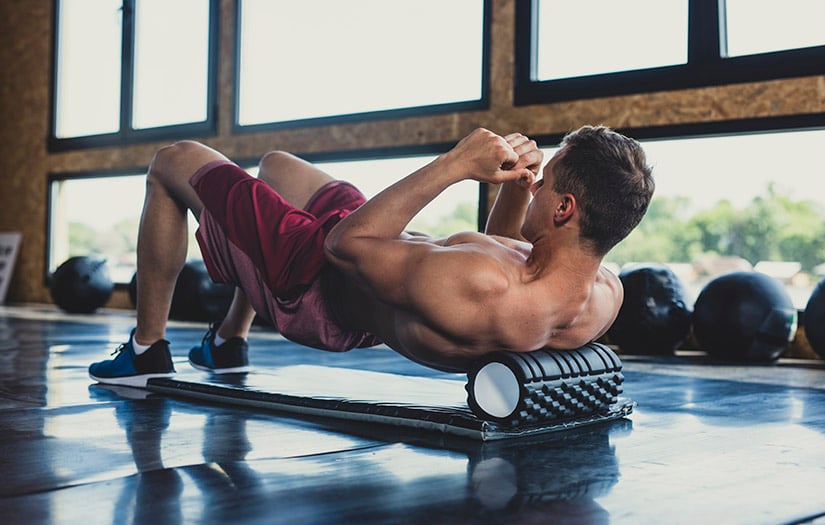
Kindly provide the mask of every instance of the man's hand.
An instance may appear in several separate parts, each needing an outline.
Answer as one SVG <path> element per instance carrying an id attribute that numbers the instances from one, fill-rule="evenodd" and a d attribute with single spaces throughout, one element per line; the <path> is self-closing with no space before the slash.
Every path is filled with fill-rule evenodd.
<path id="1" fill-rule="evenodd" d="M 543 152 L 537 148 L 535 142 L 518 133 L 506 135 L 505 140 L 518 156 L 516 163 L 512 166 L 512 170 L 521 174 L 518 178 L 506 182 L 502 184 L 487 221 L 485 233 L 500 236 L 523 241 L 525 240 L 520 231 L 531 196 L 530 188 L 536 179 L 543 160 Z"/>
<path id="2" fill-rule="evenodd" d="M 478 128 L 458 143 L 445 157 L 456 169 L 461 171 L 462 177 L 478 181 L 499 184 L 510 181 L 517 181 L 521 185 L 528 187 L 533 182 L 537 169 L 535 155 L 538 151 L 533 142 L 532 149 L 534 153 L 528 153 L 531 149 L 529 139 L 518 134 L 509 136 L 509 140 L 483 128 Z M 515 147 L 521 149 L 524 160 Z"/>
<path id="3" fill-rule="evenodd" d="M 543 161 L 544 153 L 537 147 L 536 142 L 519 133 L 514 133 L 503 137 L 513 149 L 518 156 L 518 160 L 512 169 L 517 170 L 521 170 L 525 168 L 530 171 L 532 176 L 520 177 L 513 182 L 525 189 L 529 189 L 536 179 Z"/>

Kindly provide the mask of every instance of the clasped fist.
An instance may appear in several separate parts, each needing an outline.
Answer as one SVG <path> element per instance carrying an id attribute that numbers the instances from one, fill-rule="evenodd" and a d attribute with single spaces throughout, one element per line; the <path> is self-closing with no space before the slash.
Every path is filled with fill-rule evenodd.
<path id="1" fill-rule="evenodd" d="M 478 128 L 459 142 L 451 152 L 456 161 L 461 162 L 466 177 L 478 181 L 499 184 L 511 181 L 528 189 L 534 182 L 543 159 L 543 154 L 534 141 L 519 133 L 512 134 L 502 137 L 486 129 Z"/>

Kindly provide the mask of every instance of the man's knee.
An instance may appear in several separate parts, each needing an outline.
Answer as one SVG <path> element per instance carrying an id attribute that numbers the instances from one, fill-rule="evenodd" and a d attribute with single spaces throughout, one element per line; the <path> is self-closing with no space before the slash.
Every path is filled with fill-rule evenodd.
<path id="1" fill-rule="evenodd" d="M 259 173 L 262 178 L 276 177 L 287 174 L 291 171 L 290 166 L 303 162 L 297 157 L 285 151 L 276 151 L 267 152 L 261 159 L 259 163 Z"/>
<path id="2" fill-rule="evenodd" d="M 158 182 L 167 184 L 173 181 L 180 182 L 182 178 L 187 181 L 198 168 L 210 161 L 225 158 L 217 152 L 198 142 L 187 140 L 183 140 L 160 148 L 155 154 L 149 168 L 148 177 L 149 182 Z"/>
<path id="3" fill-rule="evenodd" d="M 183 164 L 185 158 L 189 156 L 203 145 L 193 141 L 183 140 L 160 148 L 155 154 L 150 165 L 150 175 L 160 176 L 162 177 L 167 176 L 175 171 L 175 167 Z"/>

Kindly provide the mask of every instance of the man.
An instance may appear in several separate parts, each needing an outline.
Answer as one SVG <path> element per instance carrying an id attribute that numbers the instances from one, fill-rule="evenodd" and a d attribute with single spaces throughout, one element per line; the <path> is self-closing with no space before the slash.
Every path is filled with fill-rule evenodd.
<path id="1" fill-rule="evenodd" d="M 574 349 L 603 335 L 614 321 L 624 296 L 619 279 L 600 265 L 605 254 L 641 221 L 655 188 L 651 172 L 639 143 L 605 128 L 587 126 L 569 134 L 543 171 L 544 179 L 536 180 L 544 156 L 535 143 L 519 133 L 502 137 L 484 129 L 476 129 L 451 150 L 367 201 L 354 187 L 285 152 L 271 152 L 261 160 L 258 179 L 252 178 L 218 152 L 188 140 L 159 150 L 147 174 L 147 192 L 138 241 L 137 327 L 114 359 L 92 364 L 89 376 L 101 382 L 143 386 L 148 378 L 174 374 L 167 341 L 163 340 L 174 284 L 185 258 L 187 208 L 199 218 L 198 240 L 212 278 L 237 285 L 236 297 L 220 326 L 211 328 L 200 345 L 189 351 L 193 366 L 218 373 L 248 370 L 246 337 L 255 313 L 270 319 L 284 336 L 304 345 L 337 351 L 383 343 L 414 361 L 443 370 L 463 371 L 481 355 L 498 350 L 526 352 L 544 347 Z M 502 185 L 484 233 L 467 232 L 440 239 L 404 232 L 409 221 L 448 186 L 465 179 Z"/>

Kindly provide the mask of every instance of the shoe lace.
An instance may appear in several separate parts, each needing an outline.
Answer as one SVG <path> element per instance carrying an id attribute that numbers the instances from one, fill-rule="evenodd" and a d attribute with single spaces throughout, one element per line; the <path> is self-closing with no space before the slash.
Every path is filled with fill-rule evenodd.
<path id="1" fill-rule="evenodd" d="M 209 324 L 209 328 L 202 338 L 202 345 L 205 345 L 209 339 L 214 339 L 214 337 L 220 324 L 217 322 L 213 322 Z"/>
<path id="2" fill-rule="evenodd" d="M 127 343 L 122 343 L 109 355 L 113 356 L 116 355 L 120 353 L 127 347 Z"/>

